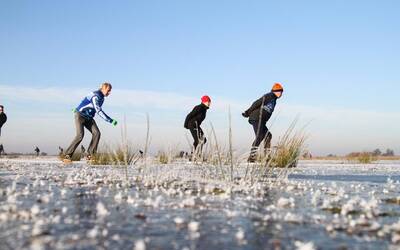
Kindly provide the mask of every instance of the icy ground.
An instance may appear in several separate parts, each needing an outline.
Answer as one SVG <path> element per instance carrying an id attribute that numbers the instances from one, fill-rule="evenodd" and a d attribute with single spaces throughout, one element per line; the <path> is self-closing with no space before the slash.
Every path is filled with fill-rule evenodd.
<path id="1" fill-rule="evenodd" d="M 328 161 L 302 161 L 296 169 L 291 170 L 290 178 L 277 181 L 272 178 L 266 183 L 243 183 L 218 180 L 213 173 L 215 167 L 201 166 L 185 163 L 170 165 L 149 164 L 140 174 L 135 166 L 128 167 L 127 176 L 125 168 L 108 166 L 96 167 L 80 163 L 64 166 L 54 159 L 19 160 L 0 159 L 0 249 L 153 249 L 308 249 L 400 249 L 400 162 L 383 162 L 367 165 Z"/>

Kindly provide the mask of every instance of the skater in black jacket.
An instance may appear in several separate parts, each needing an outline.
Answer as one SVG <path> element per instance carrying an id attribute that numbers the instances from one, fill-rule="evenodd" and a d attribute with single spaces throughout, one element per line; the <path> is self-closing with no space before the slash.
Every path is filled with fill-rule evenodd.
<path id="1" fill-rule="evenodd" d="M 5 113 L 4 112 L 4 106 L 2 105 L 0 105 L 0 137 L 1 135 L 1 130 L 2 126 L 6 123 L 7 119 L 7 117 Z"/>
<path id="2" fill-rule="evenodd" d="M 251 162 L 255 162 L 257 158 L 258 147 L 264 139 L 264 146 L 265 150 L 269 149 L 272 138 L 272 135 L 269 131 L 266 125 L 272 114 L 275 108 L 277 99 L 281 97 L 283 92 L 283 86 L 279 83 L 275 83 L 272 88 L 271 92 L 266 94 L 253 103 L 251 107 L 241 114 L 246 118 L 249 118 L 249 122 L 253 127 L 255 134 L 255 139 L 253 143 L 248 161 Z"/>
<path id="3" fill-rule="evenodd" d="M 200 126 L 206 117 L 206 113 L 209 108 L 211 104 L 211 100 L 209 96 L 204 96 L 200 99 L 202 103 L 194 107 L 194 108 L 187 116 L 185 120 L 184 127 L 187 129 L 189 129 L 193 137 L 194 141 L 193 145 L 194 147 L 194 152 L 196 152 L 196 154 L 201 153 L 201 149 L 202 145 L 206 143 L 206 138 L 204 137 L 204 133 Z M 199 143 L 200 147 L 198 148 Z"/>
<path id="4" fill-rule="evenodd" d="M 40 154 L 40 150 L 37 145 L 34 150 L 34 153 L 35 151 L 37 158 Z"/>

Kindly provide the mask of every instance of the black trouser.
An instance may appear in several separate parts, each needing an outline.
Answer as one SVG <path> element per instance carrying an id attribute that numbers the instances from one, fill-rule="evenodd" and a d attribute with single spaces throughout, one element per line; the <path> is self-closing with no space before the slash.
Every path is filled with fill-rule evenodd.
<path id="1" fill-rule="evenodd" d="M 259 147 L 259 146 L 264 139 L 266 139 L 265 144 L 265 148 L 269 148 L 270 146 L 270 142 L 272 138 L 272 134 L 269 132 L 267 126 L 266 128 L 266 123 L 257 121 L 250 120 L 249 123 L 253 126 L 254 132 L 256 137 L 252 145 L 253 149 L 255 147 Z"/>
<path id="2" fill-rule="evenodd" d="M 200 140 L 203 140 L 203 144 L 205 144 L 207 140 L 206 139 L 204 136 L 204 134 L 203 130 L 199 127 L 197 128 L 190 128 L 190 131 L 193 137 L 194 141 L 193 145 L 194 147 L 195 152 L 196 151 L 198 144 L 199 146 Z"/>
<path id="3" fill-rule="evenodd" d="M 73 154 L 83 139 L 84 135 L 84 128 L 88 129 L 92 134 L 92 137 L 88 150 L 89 155 L 92 155 L 96 153 L 100 138 L 101 134 L 97 125 L 94 119 L 90 119 L 83 117 L 79 112 L 75 112 L 75 117 L 76 135 L 75 137 L 71 144 L 66 151 L 66 155 L 72 157 Z"/>

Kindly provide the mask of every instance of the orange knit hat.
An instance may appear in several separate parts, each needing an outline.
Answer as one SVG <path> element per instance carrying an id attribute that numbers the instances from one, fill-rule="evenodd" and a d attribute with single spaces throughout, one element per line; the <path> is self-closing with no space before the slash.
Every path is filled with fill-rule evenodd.
<path id="1" fill-rule="evenodd" d="M 272 88 L 272 91 L 275 92 L 283 92 L 283 88 L 281 84 L 279 83 L 275 83 Z"/>

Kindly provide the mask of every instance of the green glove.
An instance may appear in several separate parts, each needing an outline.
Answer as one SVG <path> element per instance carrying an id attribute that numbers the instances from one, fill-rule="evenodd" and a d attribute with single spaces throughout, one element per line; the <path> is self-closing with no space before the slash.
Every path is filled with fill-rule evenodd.
<path id="1" fill-rule="evenodd" d="M 117 121 L 113 119 L 111 123 L 113 126 L 116 126 L 118 122 Z"/>

